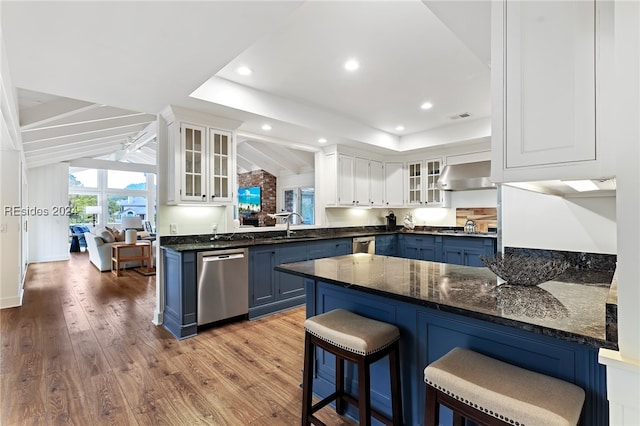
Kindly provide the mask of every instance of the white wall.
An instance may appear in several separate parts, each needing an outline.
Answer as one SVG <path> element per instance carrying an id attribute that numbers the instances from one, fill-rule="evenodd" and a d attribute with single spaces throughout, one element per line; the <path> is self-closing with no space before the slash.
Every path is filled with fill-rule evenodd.
<path id="1" fill-rule="evenodd" d="M 68 192 L 69 170 L 69 163 L 59 163 L 51 165 L 29 169 L 27 174 L 29 183 L 28 206 L 32 209 L 37 209 L 44 214 L 29 215 L 29 262 L 43 262 L 65 260 L 69 259 L 69 217 L 65 215 L 64 207 L 68 206 L 69 200 Z"/>
<path id="2" fill-rule="evenodd" d="M 228 223 L 227 214 L 227 209 L 232 210 L 232 207 L 178 206 L 172 206 L 166 205 L 162 207 L 162 217 L 158 224 L 157 234 L 166 236 L 170 235 L 170 228 L 171 224 L 175 224 L 178 232 L 174 235 L 188 235 L 213 234 L 213 223 L 218 225 L 217 232 L 221 233 L 233 231 Z"/>
<path id="3" fill-rule="evenodd" d="M 504 246 L 583 252 L 617 254 L 616 221 L 616 197 L 568 198 L 538 193 L 503 185 L 502 200 L 502 231 Z"/>
<path id="4" fill-rule="evenodd" d="M 15 89 L 11 82 L 1 28 L 0 31 L 0 181 L 0 205 L 3 210 L 0 215 L 0 309 L 22 305 L 24 271 L 22 265 L 25 260 L 23 247 L 25 243 L 26 233 L 24 226 L 25 217 L 9 214 L 5 211 L 5 207 L 22 206 L 24 167 Z"/>
<path id="5" fill-rule="evenodd" d="M 21 207 L 20 196 L 20 180 L 21 168 L 20 151 L 0 149 L 0 201 L 3 210 L 0 225 L 0 308 L 16 307 L 22 305 L 23 287 L 21 268 L 21 230 L 22 226 L 21 217 L 5 210 L 6 208 Z"/>
<path id="6" fill-rule="evenodd" d="M 324 212 L 325 217 L 324 226 L 329 227 L 369 226 L 384 225 L 389 211 L 393 211 L 397 219 L 397 224 L 401 226 L 404 215 L 411 212 L 416 226 L 456 226 L 456 208 L 483 207 L 497 207 L 497 190 L 493 189 L 483 190 L 455 191 L 451 192 L 451 207 L 447 208 L 380 208 L 372 209 L 350 208 L 329 208 Z"/>

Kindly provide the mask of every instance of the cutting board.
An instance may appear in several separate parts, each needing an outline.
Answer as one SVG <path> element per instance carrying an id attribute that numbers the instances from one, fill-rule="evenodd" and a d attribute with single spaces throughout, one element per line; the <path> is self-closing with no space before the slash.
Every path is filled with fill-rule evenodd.
<path id="1" fill-rule="evenodd" d="M 488 227 L 497 228 L 497 208 L 493 207 L 489 208 L 456 208 L 456 226 L 464 226 L 466 221 L 470 219 L 476 222 L 478 232 L 488 232 Z"/>

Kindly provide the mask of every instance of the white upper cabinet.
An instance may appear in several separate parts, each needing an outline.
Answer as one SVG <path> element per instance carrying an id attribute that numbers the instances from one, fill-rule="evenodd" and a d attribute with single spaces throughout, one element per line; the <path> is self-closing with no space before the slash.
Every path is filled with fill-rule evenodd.
<path id="1" fill-rule="evenodd" d="M 322 183 L 326 193 L 325 206 L 359 207 L 380 207 L 384 205 L 384 169 L 383 162 L 341 153 L 332 152 L 325 155 L 323 169 L 327 173 L 323 175 Z"/>
<path id="2" fill-rule="evenodd" d="M 592 1 L 494 1 L 492 15 L 492 88 L 493 94 L 492 153 L 492 179 L 497 182 L 598 177 L 605 171 L 600 156 L 597 133 L 598 75 L 600 71 L 598 60 L 602 45 L 598 27 L 607 25 L 606 13 Z"/>
<path id="3" fill-rule="evenodd" d="M 182 201 L 193 201 L 202 202 L 206 196 L 206 186 L 205 169 L 204 165 L 206 156 L 205 150 L 206 130 L 204 127 L 187 124 L 182 124 L 180 129 L 181 143 L 181 167 L 182 173 L 180 174 L 181 184 L 179 191 L 179 199 Z"/>
<path id="4" fill-rule="evenodd" d="M 208 116 L 188 115 L 176 115 L 173 108 L 168 108 L 162 113 L 167 121 L 167 135 L 169 147 L 167 201 L 170 204 L 184 203 L 189 204 L 225 204 L 233 202 L 233 190 L 235 178 L 234 136 L 233 131 L 211 127 L 208 122 L 213 120 Z M 224 125 L 229 120 L 221 119 Z M 229 122 L 231 126 L 236 122 Z"/>
<path id="5" fill-rule="evenodd" d="M 354 190 L 355 174 L 355 159 L 351 156 L 340 154 L 338 156 L 338 198 L 337 203 L 338 205 L 349 206 L 355 205 L 355 194 Z"/>
<path id="6" fill-rule="evenodd" d="M 372 160 L 369 163 L 369 204 L 374 207 L 379 207 L 384 205 L 384 169 L 383 162 Z"/>
<path id="7" fill-rule="evenodd" d="M 233 201 L 233 197 L 232 184 L 235 171 L 231 166 L 232 162 L 233 138 L 232 133 L 216 129 L 210 129 L 208 145 L 209 149 L 208 160 L 209 160 L 207 197 L 209 202 L 229 202 Z"/>
<path id="8" fill-rule="evenodd" d="M 404 196 L 405 192 L 404 185 L 404 166 L 402 162 L 386 162 L 384 165 L 384 207 L 404 207 Z"/>
<path id="9" fill-rule="evenodd" d="M 407 195 L 407 204 L 411 206 L 432 207 L 448 207 L 450 203 L 450 196 L 449 192 L 440 190 L 437 184 L 443 163 L 441 159 L 429 159 L 422 161 L 415 161 L 406 163 Z"/>

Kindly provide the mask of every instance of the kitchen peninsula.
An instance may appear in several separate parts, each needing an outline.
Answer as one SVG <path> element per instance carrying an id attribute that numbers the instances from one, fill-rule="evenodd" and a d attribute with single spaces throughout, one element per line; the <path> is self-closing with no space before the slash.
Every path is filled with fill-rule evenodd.
<path id="1" fill-rule="evenodd" d="M 585 425 L 608 425 L 608 410 L 605 368 L 598 363 L 597 356 L 599 347 L 616 348 L 616 342 L 606 341 L 605 306 L 609 290 L 607 282 L 599 285 L 552 281 L 533 287 L 499 286 L 497 277 L 486 268 L 456 265 L 367 254 L 355 254 L 276 266 L 277 271 L 304 277 L 307 297 L 307 317 L 339 308 L 347 309 L 365 316 L 397 325 L 401 331 L 402 382 L 406 424 L 421 424 L 424 407 L 424 385 L 422 375 L 423 368 L 457 346 L 466 347 L 504 361 L 577 384 L 587 392 L 582 420 Z M 371 378 L 372 403 L 385 412 L 391 411 L 388 396 L 388 372 L 384 365 L 373 365 Z M 321 397 L 333 392 L 334 362 L 330 356 L 319 357 L 316 367 L 314 388 Z M 357 389 L 356 377 L 352 370 L 347 370 L 347 387 Z"/>

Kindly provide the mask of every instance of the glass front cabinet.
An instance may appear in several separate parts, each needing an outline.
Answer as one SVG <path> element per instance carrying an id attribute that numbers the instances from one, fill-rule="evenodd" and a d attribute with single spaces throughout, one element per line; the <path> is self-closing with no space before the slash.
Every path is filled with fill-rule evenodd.
<path id="1" fill-rule="evenodd" d="M 180 150 L 176 154 L 180 160 L 180 164 L 175 171 L 177 175 L 175 181 L 178 185 L 175 202 L 186 202 L 215 204 L 233 202 L 231 185 L 232 187 L 233 177 L 231 173 L 232 132 L 185 123 L 180 123 Z"/>
<path id="2" fill-rule="evenodd" d="M 413 206 L 434 207 L 448 207 L 450 198 L 449 194 L 445 191 L 441 190 L 437 185 L 443 163 L 441 159 L 427 159 L 429 160 L 409 162 L 406 163 L 407 177 L 407 186 L 408 190 L 407 199 L 408 204 Z"/>

